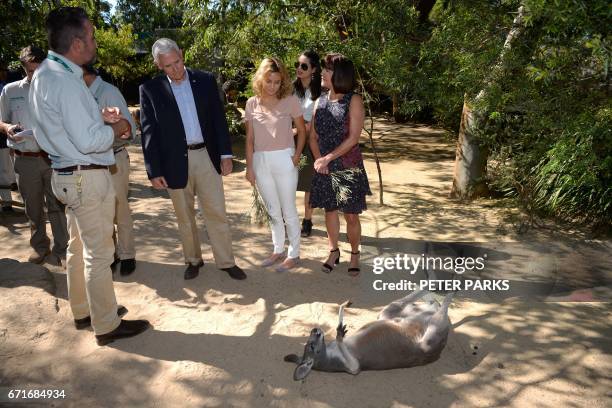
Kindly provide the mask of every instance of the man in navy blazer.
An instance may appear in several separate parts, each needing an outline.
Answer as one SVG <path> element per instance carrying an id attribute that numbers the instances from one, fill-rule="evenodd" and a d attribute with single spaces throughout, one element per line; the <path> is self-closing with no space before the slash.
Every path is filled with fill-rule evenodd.
<path id="1" fill-rule="evenodd" d="M 226 213 L 222 177 L 232 172 L 232 153 L 228 129 L 216 82 L 211 73 L 185 69 L 182 52 L 175 42 L 166 38 L 161 38 L 151 47 L 155 64 L 165 73 L 140 85 L 140 97 L 142 137 L 142 145 L 147 173 L 154 189 L 167 189 L 175 210 L 186 264 L 185 279 L 194 279 L 203 264 L 198 231 L 195 218 L 194 197 L 198 197 L 217 267 L 225 271 L 234 279 L 245 279 L 247 275 L 235 264 L 232 248 L 231 235 Z"/>

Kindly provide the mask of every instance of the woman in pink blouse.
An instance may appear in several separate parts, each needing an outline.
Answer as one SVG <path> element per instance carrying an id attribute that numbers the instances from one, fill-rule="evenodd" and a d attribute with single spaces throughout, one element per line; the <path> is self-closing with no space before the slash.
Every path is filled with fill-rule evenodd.
<path id="1" fill-rule="evenodd" d="M 285 230 L 289 243 L 286 257 L 276 270 L 287 271 L 297 265 L 300 247 L 300 230 L 299 219 L 295 202 L 298 174 L 297 167 L 305 141 L 305 126 L 301 108 L 298 98 L 291 94 L 291 84 L 287 70 L 280 61 L 274 58 L 266 58 L 261 63 L 253 80 L 253 88 L 256 95 L 247 101 L 245 112 L 246 132 L 246 159 L 247 165 L 246 178 L 252 185 L 256 185 L 271 218 L 270 225 L 274 247 L 272 253 L 262 262 L 261 266 L 270 266 L 282 260 L 284 256 Z M 292 122 L 297 130 L 297 137 L 295 143 L 292 128 Z"/>

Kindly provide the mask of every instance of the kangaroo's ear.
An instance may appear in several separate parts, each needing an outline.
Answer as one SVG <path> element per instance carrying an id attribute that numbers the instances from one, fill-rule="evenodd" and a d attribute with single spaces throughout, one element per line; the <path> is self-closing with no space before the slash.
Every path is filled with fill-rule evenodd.
<path id="1" fill-rule="evenodd" d="M 310 372 L 312 368 L 314 362 L 315 361 L 311 359 L 307 359 L 297 366 L 294 372 L 294 376 L 293 377 L 295 381 L 299 381 L 305 378 Z"/>
<path id="2" fill-rule="evenodd" d="M 301 359 L 295 354 L 289 354 L 285 356 L 284 359 L 285 362 L 289 362 L 299 364 L 301 363 Z"/>

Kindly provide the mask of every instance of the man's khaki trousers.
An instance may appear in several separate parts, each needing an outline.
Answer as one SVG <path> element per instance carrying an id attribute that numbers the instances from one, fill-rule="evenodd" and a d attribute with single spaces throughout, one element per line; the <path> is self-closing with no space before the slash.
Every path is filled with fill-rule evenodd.
<path id="1" fill-rule="evenodd" d="M 202 258 L 199 236 L 196 223 L 193 197 L 197 195 L 215 260 L 216 266 L 220 268 L 227 268 L 235 265 L 232 247 L 231 234 L 226 215 L 225 202 L 222 178 L 213 165 L 206 149 L 205 148 L 198 150 L 188 150 L 188 181 L 185 189 L 167 189 L 173 204 L 177 218 L 179 232 L 183 248 L 185 263 L 198 264 Z"/>
<path id="2" fill-rule="evenodd" d="M 116 164 L 111 167 L 111 172 L 114 188 L 116 195 L 116 205 L 115 218 L 114 222 L 117 226 L 116 237 L 116 253 L 119 259 L 131 259 L 135 258 L 135 250 L 133 230 L 133 222 L 128 201 L 129 187 L 130 161 L 129 155 L 126 148 L 115 154 Z"/>
<path id="3" fill-rule="evenodd" d="M 115 206 L 115 194 L 110 173 L 107 169 L 97 169 L 62 173 L 53 170 L 52 181 L 53 191 L 58 199 L 65 204 L 69 234 L 67 257 L 68 296 L 75 320 L 91 316 L 92 326 L 96 335 L 105 334 L 115 329 L 121 322 L 117 314 L 117 307 L 110 265 L 113 261 L 114 247 L 112 237 Z"/>

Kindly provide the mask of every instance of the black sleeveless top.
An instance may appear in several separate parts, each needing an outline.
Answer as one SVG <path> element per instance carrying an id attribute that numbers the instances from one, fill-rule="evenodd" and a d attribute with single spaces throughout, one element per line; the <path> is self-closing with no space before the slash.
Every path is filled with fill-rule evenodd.
<path id="1" fill-rule="evenodd" d="M 357 143 L 350 151 L 330 162 L 328 167 L 330 172 L 337 174 L 332 184 L 332 175 L 323 175 L 315 172 L 312 183 L 310 202 L 312 207 L 358 214 L 367 209 L 365 196 L 371 194 L 361 152 Z M 322 157 L 335 149 L 348 137 L 350 124 L 349 107 L 353 92 L 345 94 L 339 101 L 330 101 L 328 94 L 322 94 L 319 99 L 317 109 L 315 113 L 315 127 L 318 137 L 318 144 Z"/>

